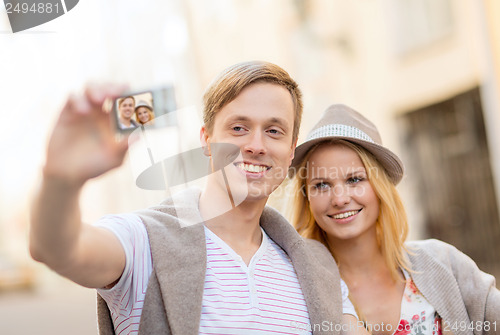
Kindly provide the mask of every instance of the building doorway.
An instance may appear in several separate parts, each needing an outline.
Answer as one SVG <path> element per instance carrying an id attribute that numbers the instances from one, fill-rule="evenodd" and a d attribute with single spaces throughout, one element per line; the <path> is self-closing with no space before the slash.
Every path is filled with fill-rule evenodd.
<path id="1" fill-rule="evenodd" d="M 417 198 L 422 209 L 427 237 L 440 239 L 454 245 L 472 258 L 482 270 L 500 276 L 500 221 L 496 198 L 481 104 L 479 87 L 445 101 L 404 114 L 398 120 L 405 130 L 403 139 L 407 154 L 406 161 L 412 174 L 417 180 Z"/>

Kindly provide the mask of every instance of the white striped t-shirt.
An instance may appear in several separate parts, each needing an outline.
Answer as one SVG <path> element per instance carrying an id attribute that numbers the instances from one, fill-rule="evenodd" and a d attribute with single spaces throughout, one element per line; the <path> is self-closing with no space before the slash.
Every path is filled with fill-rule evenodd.
<path id="1" fill-rule="evenodd" d="M 290 259 L 284 251 L 262 231 L 263 237 L 261 245 L 247 266 L 240 256 L 233 251 L 222 239 L 205 227 L 207 254 L 207 265 L 200 326 L 200 334 L 304 334 L 300 330 L 305 328 L 310 324 L 308 311 L 298 279 Z"/>
<path id="2" fill-rule="evenodd" d="M 134 214 L 123 214 L 121 215 L 109 215 L 102 218 L 96 223 L 96 225 L 109 229 L 117 236 L 121 243 L 126 255 L 126 261 L 124 271 L 118 283 L 110 289 L 98 289 L 97 291 L 106 302 L 110 311 L 116 335 L 137 334 L 139 329 L 140 318 L 142 311 L 147 286 L 152 269 L 152 259 L 147 232 L 140 218 Z"/>
<path id="3" fill-rule="evenodd" d="M 308 334 L 304 332 L 310 322 L 304 298 L 291 261 L 285 252 L 263 232 L 262 244 L 248 265 L 223 241 L 205 226 L 207 254 L 207 267 L 200 325 L 200 334 Z M 136 214 L 106 215 L 95 224 L 110 230 L 117 236 L 125 251 L 126 261 L 124 272 L 117 284 L 112 289 L 97 289 L 106 302 L 110 310 L 116 335 L 137 334 L 149 277 L 152 272 L 152 259 L 147 232 L 140 218 Z M 354 309 L 348 297 L 348 288 L 341 279 L 344 314 L 355 314 Z"/>

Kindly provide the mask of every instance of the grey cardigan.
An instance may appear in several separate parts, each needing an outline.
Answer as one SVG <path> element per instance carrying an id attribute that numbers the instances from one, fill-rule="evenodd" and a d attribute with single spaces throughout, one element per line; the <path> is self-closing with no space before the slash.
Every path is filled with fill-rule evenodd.
<path id="1" fill-rule="evenodd" d="M 147 229 L 153 262 L 153 270 L 148 283 L 138 334 L 148 335 L 159 334 L 170 334 L 183 335 L 198 334 L 206 268 L 206 246 L 204 229 L 202 223 L 186 225 L 178 218 L 179 211 L 192 214 L 197 208 L 180 208 L 177 202 L 174 207 L 171 198 L 159 206 L 137 212 Z M 266 207 L 260 219 L 260 224 L 269 237 L 287 253 L 293 264 L 307 304 L 313 334 L 340 334 L 335 328 L 335 324 L 340 324 L 342 316 L 342 299 L 338 269 L 329 251 L 320 242 L 302 239 L 292 226 L 274 209 Z M 99 334 L 104 335 L 115 334 L 109 311 L 104 300 L 98 294 L 98 316 Z"/>
<path id="2" fill-rule="evenodd" d="M 408 256 L 413 270 L 411 276 L 416 286 L 442 318 L 444 331 L 448 330 L 457 335 L 467 335 L 500 334 L 500 292 L 495 286 L 495 278 L 479 270 L 474 261 L 454 247 L 441 241 L 431 239 L 430 240 L 407 242 L 409 252 Z M 474 330 L 468 329 L 461 329 L 461 325 L 470 326 L 472 321 L 477 326 Z M 485 320 L 491 323 L 490 331 L 486 330 Z M 496 332 L 493 326 L 492 322 L 496 322 Z M 455 323 L 458 329 L 452 329 Z"/>

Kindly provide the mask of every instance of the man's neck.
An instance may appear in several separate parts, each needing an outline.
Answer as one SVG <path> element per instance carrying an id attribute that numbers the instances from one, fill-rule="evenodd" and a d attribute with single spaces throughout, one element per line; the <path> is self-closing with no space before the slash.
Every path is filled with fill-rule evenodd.
<path id="1" fill-rule="evenodd" d="M 120 121 L 123 125 L 128 127 L 131 126 L 131 121 L 130 117 L 129 119 L 127 119 L 120 117 Z"/>
<path id="2" fill-rule="evenodd" d="M 246 200 L 234 208 L 230 207 L 225 210 L 223 203 L 223 199 L 214 195 L 213 192 L 208 192 L 205 190 L 201 193 L 199 205 L 200 213 L 205 222 L 206 227 L 219 237 L 241 256 L 247 265 L 248 265 L 252 257 L 258 249 L 262 241 L 262 235 L 259 222 L 266 203 L 267 199 L 262 199 L 254 201 Z M 213 216 L 219 210 L 220 215 Z"/>

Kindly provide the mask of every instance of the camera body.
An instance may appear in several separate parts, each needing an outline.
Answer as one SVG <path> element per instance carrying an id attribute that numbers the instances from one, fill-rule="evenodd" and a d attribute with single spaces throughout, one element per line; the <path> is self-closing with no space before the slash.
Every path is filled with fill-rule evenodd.
<path id="1" fill-rule="evenodd" d="M 138 128 L 149 129 L 160 128 L 170 126 L 176 124 L 175 113 L 172 113 L 177 109 L 174 87 L 170 85 L 147 90 L 126 93 L 114 100 L 112 105 L 113 123 L 114 127 L 118 133 L 126 134 L 131 132 Z"/>

